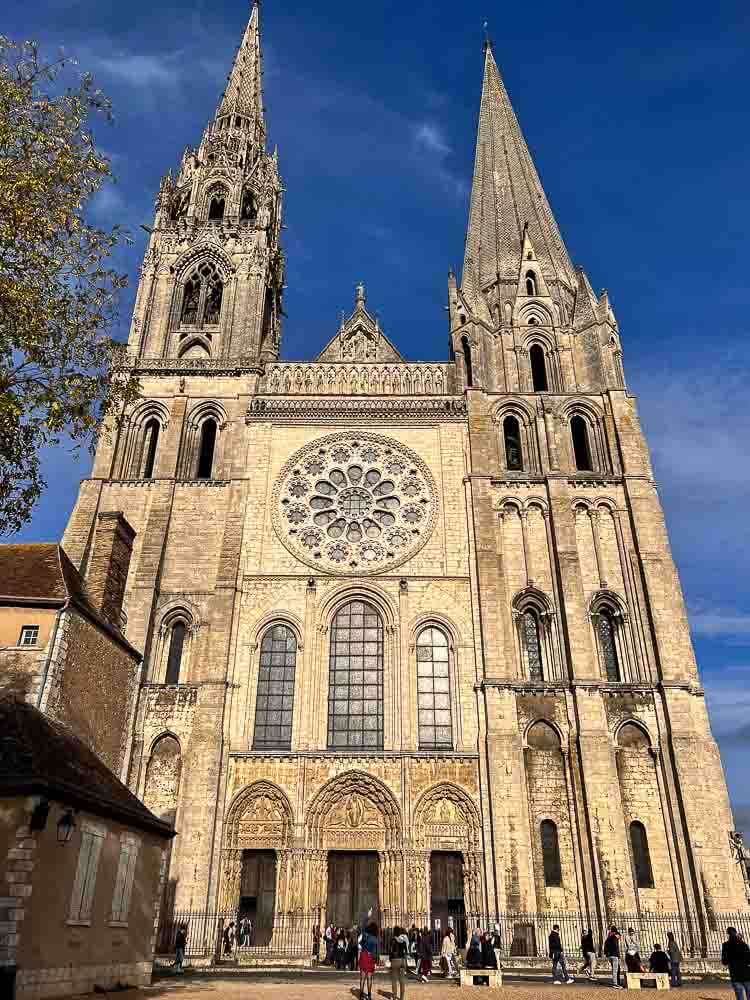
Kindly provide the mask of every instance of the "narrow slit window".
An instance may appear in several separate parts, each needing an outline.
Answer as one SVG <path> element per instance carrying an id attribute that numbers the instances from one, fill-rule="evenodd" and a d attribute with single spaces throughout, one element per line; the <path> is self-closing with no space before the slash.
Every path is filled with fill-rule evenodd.
<path id="1" fill-rule="evenodd" d="M 593 467 L 589 439 L 588 429 L 586 421 L 581 415 L 576 415 L 572 417 L 570 424 L 576 469 L 579 471 L 592 471 Z"/>
<path id="2" fill-rule="evenodd" d="M 143 479 L 149 479 L 153 477 L 160 430 L 159 422 L 155 419 L 150 419 L 146 425 L 144 435 L 144 461 L 142 475 Z"/>
<path id="3" fill-rule="evenodd" d="M 552 820 L 543 820 L 540 826 L 540 835 L 543 863 L 545 885 L 549 887 L 560 887 L 562 883 L 562 872 L 557 825 Z"/>
<path id="4" fill-rule="evenodd" d="M 180 677 L 186 634 L 186 627 L 185 623 L 181 621 L 177 621 L 172 625 L 170 632 L 168 656 L 165 683 L 168 685 L 176 685 L 180 683 Z"/>
<path id="5" fill-rule="evenodd" d="M 545 353 L 543 347 L 538 344 L 534 344 L 530 350 L 530 359 L 533 390 L 536 392 L 544 392 L 548 391 L 548 383 Z"/>
<path id="6" fill-rule="evenodd" d="M 217 425 L 215 419 L 209 418 L 203 422 L 201 427 L 200 446 L 198 460 L 197 479 L 212 479 L 215 447 L 217 435 Z"/>
<path id="7" fill-rule="evenodd" d="M 473 386 L 473 374 L 472 353 L 471 346 L 467 337 L 462 337 L 462 345 L 465 363 L 466 375 L 466 383 L 468 387 Z"/>
<path id="8" fill-rule="evenodd" d="M 522 614 L 522 634 L 527 660 L 530 679 L 536 681 L 543 681 L 542 648 L 539 619 L 536 612 L 529 609 Z"/>
<path id="9" fill-rule="evenodd" d="M 641 822 L 635 821 L 630 824 L 630 837 L 634 872 L 637 888 L 654 888 L 654 881 L 647 835 L 645 827 Z"/>
<path id="10" fill-rule="evenodd" d="M 523 454 L 522 450 L 520 426 L 518 419 L 512 415 L 505 418 L 503 425 L 506 460 L 506 466 L 509 471 L 523 471 Z"/>
<path id="11" fill-rule="evenodd" d="M 601 653 L 607 680 L 613 682 L 619 682 L 621 678 L 620 668 L 616 642 L 616 628 L 615 621 L 611 612 L 605 610 L 598 615 L 597 628 Z"/>
<path id="12" fill-rule="evenodd" d="M 526 292 L 527 296 L 537 296 L 537 284 L 535 272 L 533 270 L 529 270 L 526 275 Z"/>

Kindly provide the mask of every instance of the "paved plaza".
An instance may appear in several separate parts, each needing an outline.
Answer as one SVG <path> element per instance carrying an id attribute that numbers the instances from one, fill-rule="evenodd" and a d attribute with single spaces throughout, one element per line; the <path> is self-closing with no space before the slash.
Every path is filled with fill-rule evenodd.
<path id="1" fill-rule="evenodd" d="M 176 1000 L 358 1000 L 358 978 L 352 975 L 328 976 L 321 980 L 316 973 L 259 973 L 239 976 L 214 977 L 204 976 L 160 979 L 144 990 L 125 993 L 124 999 L 153 1000 L 160 998 Z M 510 980 L 500 989 L 475 987 L 479 1000 L 538 1000 L 541 992 L 551 1000 L 603 1000 L 615 992 L 603 981 L 596 985 L 584 981 L 568 986 L 556 986 L 540 979 Z M 468 989 L 459 990 L 457 983 L 437 979 L 429 984 L 408 982 L 406 995 L 423 1000 L 443 1000 L 450 996 L 473 996 Z M 690 983 L 681 992 L 694 1000 L 733 1000 L 734 995 L 728 983 Z M 381 973 L 376 976 L 373 986 L 373 1000 L 392 1000 L 389 973 Z"/>

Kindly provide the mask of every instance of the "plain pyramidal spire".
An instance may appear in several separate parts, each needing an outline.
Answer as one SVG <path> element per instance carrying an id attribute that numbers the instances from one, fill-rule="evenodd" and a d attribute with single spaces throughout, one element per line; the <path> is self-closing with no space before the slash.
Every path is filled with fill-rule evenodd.
<path id="1" fill-rule="evenodd" d="M 216 119 L 229 115 L 240 116 L 265 132 L 264 114 L 262 92 L 262 58 L 261 54 L 259 4 L 255 2 L 252 6 L 250 17 L 230 74 L 228 80 L 226 89 L 216 113 Z"/>
<path id="2" fill-rule="evenodd" d="M 574 270 L 564 244 L 497 66 L 491 41 L 487 36 L 484 46 L 484 78 L 480 109 L 475 163 L 462 283 L 482 290 L 497 280 L 514 280 L 518 277 L 526 228 L 534 245 L 539 265 L 549 279 L 557 277 L 571 288 L 576 287 Z"/>

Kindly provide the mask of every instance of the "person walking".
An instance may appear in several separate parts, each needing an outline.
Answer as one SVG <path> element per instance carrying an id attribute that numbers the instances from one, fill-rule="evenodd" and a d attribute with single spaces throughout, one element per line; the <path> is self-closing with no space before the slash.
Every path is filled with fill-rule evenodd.
<path id="1" fill-rule="evenodd" d="M 390 962 L 392 993 L 392 1000 L 405 1000 L 406 990 L 406 975 L 409 940 L 405 930 L 399 926 L 393 928 L 393 934 L 389 954 Z"/>
<path id="2" fill-rule="evenodd" d="M 184 964 L 185 952 L 187 941 L 187 935 L 184 926 L 180 926 L 177 931 L 175 942 L 175 957 L 174 968 L 176 972 L 182 973 Z"/>
<path id="3" fill-rule="evenodd" d="M 670 985 L 674 988 L 682 987 L 682 981 L 681 972 L 682 952 L 675 938 L 674 933 L 670 931 L 667 935 L 667 951 L 670 961 Z"/>
<path id="4" fill-rule="evenodd" d="M 622 988 L 619 983 L 620 957 L 620 936 L 616 926 L 612 926 L 604 945 L 604 955 L 610 960 L 612 972 L 612 987 L 618 989 Z"/>
<path id="5" fill-rule="evenodd" d="M 590 979 L 594 980 L 596 971 L 596 952 L 593 940 L 593 933 L 590 928 L 582 932 L 581 941 L 581 949 L 584 961 L 584 971 L 586 976 Z"/>
<path id="6" fill-rule="evenodd" d="M 372 1000 L 372 980 L 378 957 L 378 926 L 372 922 L 367 925 L 360 938 L 359 968 L 360 974 L 360 1000 Z"/>
<path id="7" fill-rule="evenodd" d="M 750 1000 L 750 948 L 740 936 L 736 928 L 727 927 L 727 940 L 723 943 L 721 957 L 722 964 L 728 967 L 729 975 L 737 1000 Z"/>
<path id="8" fill-rule="evenodd" d="M 422 930 L 418 946 L 418 955 L 420 962 L 419 970 L 421 978 L 423 982 L 428 982 L 431 975 L 433 953 L 431 937 L 429 930 L 425 926 Z"/>
<path id="9" fill-rule="evenodd" d="M 649 960 L 649 971 L 658 974 L 670 974 L 670 962 L 668 954 L 664 951 L 660 943 L 654 943 L 653 950 Z"/>
<path id="10" fill-rule="evenodd" d="M 496 966 L 499 970 L 501 967 L 501 950 L 502 942 L 499 923 L 495 923 L 490 938 L 496 961 Z"/>
<path id="11" fill-rule="evenodd" d="M 454 978 L 458 976 L 456 965 L 456 948 L 453 929 L 450 927 L 446 929 L 443 939 L 441 949 L 441 959 L 444 965 L 445 978 Z"/>
<path id="12" fill-rule="evenodd" d="M 223 951 L 224 957 L 231 956 L 233 952 L 235 939 L 235 924 L 232 920 L 224 930 L 223 935 Z"/>
<path id="13" fill-rule="evenodd" d="M 640 948 L 637 936 L 635 930 L 629 927 L 625 939 L 625 960 L 627 972 L 634 973 L 639 973 L 644 972 L 640 955 Z"/>
<path id="14" fill-rule="evenodd" d="M 574 983 L 574 979 L 570 976 L 568 971 L 563 947 L 559 931 L 559 925 L 555 924 L 549 936 L 549 956 L 552 960 L 552 966 L 553 984 L 559 984 L 564 981 L 568 985 Z M 562 981 L 558 976 L 558 967 L 562 973 Z"/>

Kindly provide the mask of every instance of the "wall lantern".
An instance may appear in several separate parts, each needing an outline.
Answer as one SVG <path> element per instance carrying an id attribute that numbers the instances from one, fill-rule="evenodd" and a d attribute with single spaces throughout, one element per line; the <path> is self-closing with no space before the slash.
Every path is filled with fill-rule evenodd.
<path id="1" fill-rule="evenodd" d="M 57 839 L 59 844 L 63 845 L 69 842 L 76 827 L 75 819 L 71 810 L 68 810 L 59 821 L 57 825 Z"/>

